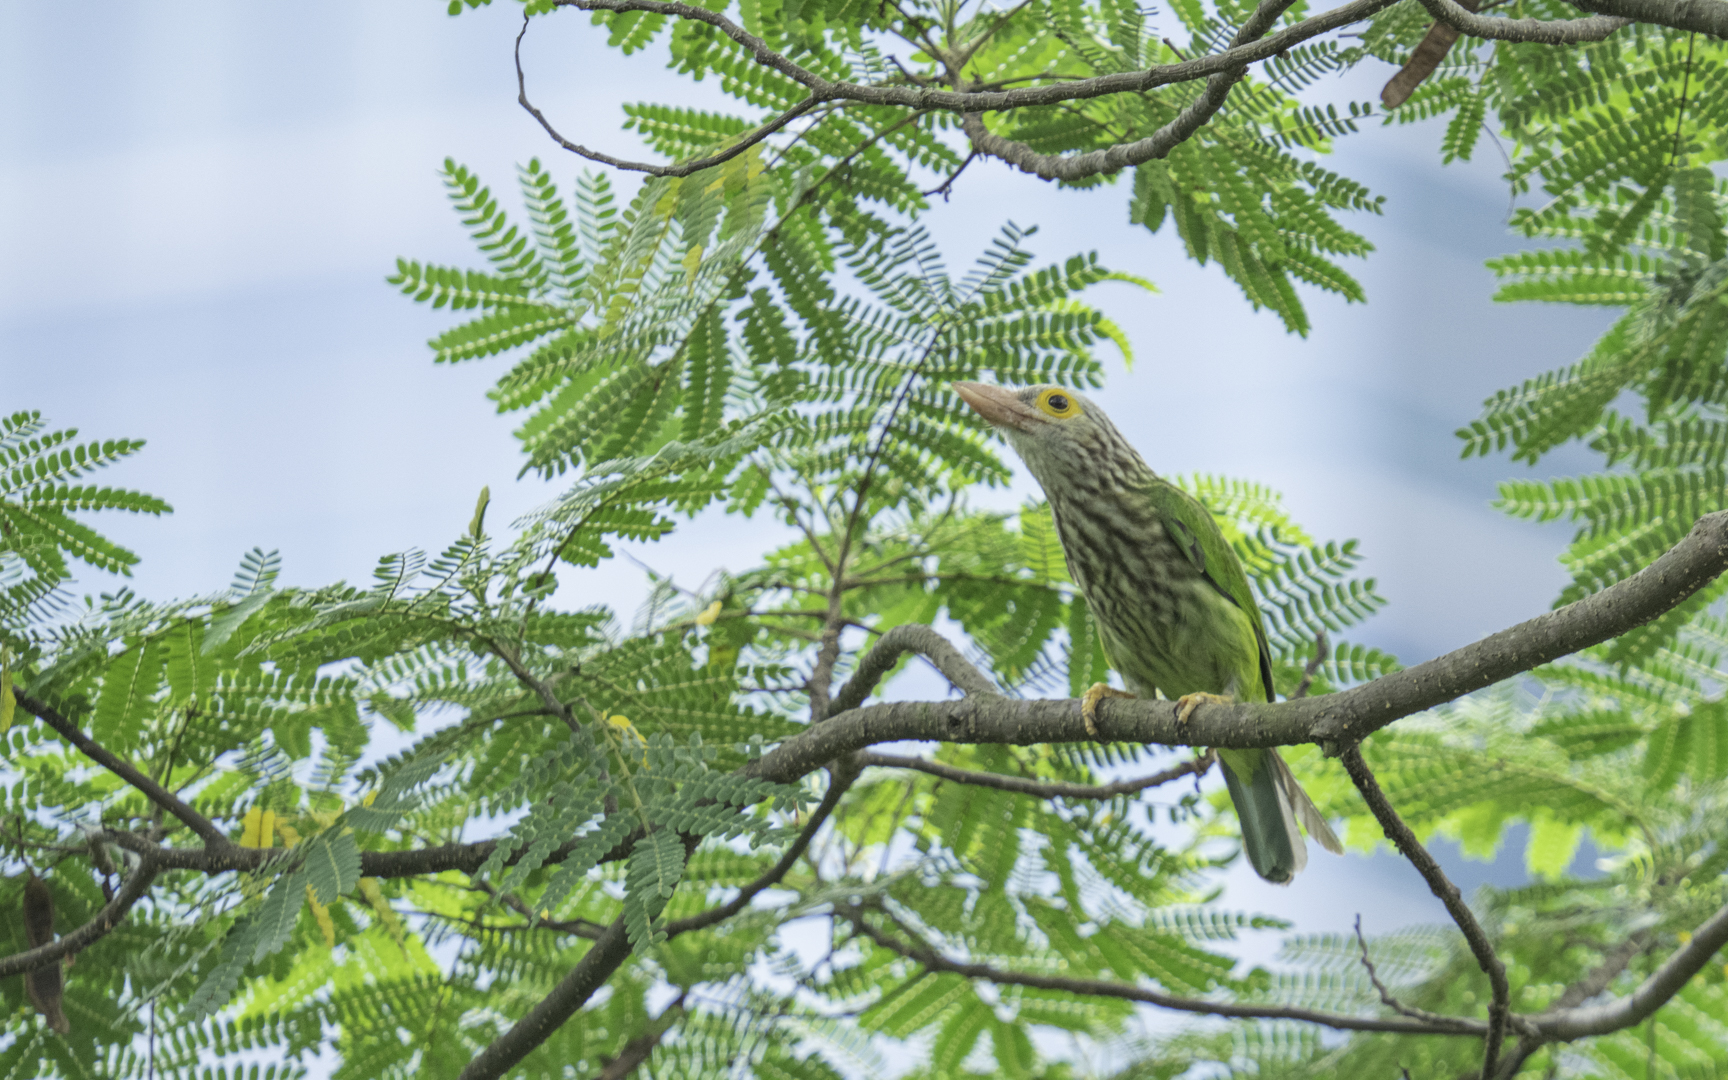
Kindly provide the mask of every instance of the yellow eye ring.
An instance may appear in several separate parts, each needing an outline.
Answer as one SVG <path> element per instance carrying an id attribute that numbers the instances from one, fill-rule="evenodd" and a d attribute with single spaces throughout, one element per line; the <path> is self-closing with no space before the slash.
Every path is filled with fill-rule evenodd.
<path id="1" fill-rule="evenodd" d="M 1079 415 L 1081 411 L 1078 403 L 1073 396 L 1058 388 L 1050 388 L 1041 392 L 1036 401 L 1037 407 L 1048 416 L 1060 419 L 1067 419 Z"/>

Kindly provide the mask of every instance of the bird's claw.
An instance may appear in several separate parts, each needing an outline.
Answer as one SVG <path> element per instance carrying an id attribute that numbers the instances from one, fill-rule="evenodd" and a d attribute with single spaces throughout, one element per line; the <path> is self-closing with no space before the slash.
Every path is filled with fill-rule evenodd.
<path id="1" fill-rule="evenodd" d="M 1204 692 L 1197 692 L 1181 696 L 1177 701 L 1177 724 L 1186 724 L 1195 710 L 1202 704 L 1208 703 L 1223 704 L 1234 704 L 1233 698 L 1226 695 L 1221 695 Z"/>
<path id="2" fill-rule="evenodd" d="M 1096 714 L 1100 701 L 1107 697 L 1134 698 L 1134 694 L 1119 690 L 1104 683 L 1094 683 L 1084 694 L 1081 700 L 1083 720 L 1087 734 L 1096 740 L 1101 738 L 1096 723 Z"/>

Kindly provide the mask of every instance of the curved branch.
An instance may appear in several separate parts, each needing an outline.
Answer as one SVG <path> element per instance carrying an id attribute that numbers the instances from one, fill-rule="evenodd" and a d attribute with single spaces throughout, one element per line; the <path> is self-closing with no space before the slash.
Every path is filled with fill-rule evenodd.
<path id="1" fill-rule="evenodd" d="M 1170 122 L 1145 139 L 1070 156 L 1039 153 L 1027 144 L 989 133 L 978 113 L 963 114 L 961 125 L 975 151 L 1001 159 L 1022 171 L 1047 180 L 1073 181 L 1100 174 L 1108 174 L 1165 156 L 1178 145 L 1188 139 L 1222 107 L 1230 90 L 1246 73 L 1246 66 L 1211 76 L 1199 97 Z"/>
<path id="2" fill-rule="evenodd" d="M 1110 741 L 1238 748 L 1357 741 L 1389 724 L 1617 636 L 1659 617 L 1728 569 L 1728 510 L 1702 517 L 1688 536 L 1641 572 L 1597 593 L 1427 662 L 1338 693 L 1273 704 L 1202 704 L 1187 722 L 1178 724 L 1174 702 L 1114 699 L 1101 703 L 1097 721 Z M 883 703 L 831 714 L 831 718 L 790 739 L 740 771 L 744 774 L 788 782 L 848 753 L 878 743 L 906 740 L 1022 745 L 1090 741 L 1076 700 L 1025 700 L 976 696 L 957 701 Z"/>
<path id="3" fill-rule="evenodd" d="M 1210 750 L 1198 757 L 1149 776 L 1099 785 L 1089 785 L 1058 781 L 1042 781 L 1007 775 L 962 769 L 926 759 L 868 752 L 858 755 L 859 762 L 866 767 L 902 768 L 924 772 L 954 782 L 997 789 L 1044 799 L 1064 798 L 1069 799 L 1104 800 L 1133 793 L 1192 775 L 1204 775 L 1216 758 Z"/>
<path id="4" fill-rule="evenodd" d="M 1484 39 L 1555 45 L 1600 41 L 1631 23 L 1632 19 L 1599 15 L 1572 20 L 1501 19 L 1474 14 L 1454 0 L 1419 0 L 1423 7 L 1438 21 L 1462 33 Z M 1728 4 L 1718 4 L 1727 10 Z"/>
<path id="5" fill-rule="evenodd" d="M 963 113 L 997 111 L 1155 89 L 1160 86 L 1204 78 L 1266 59 L 1310 39 L 1371 17 L 1399 0 L 1355 0 L 1248 44 L 1173 64 L 1038 87 L 998 91 L 955 91 L 915 86 L 872 86 L 829 80 L 798 65 L 720 13 L 673 0 L 556 0 L 556 6 L 589 11 L 648 12 L 712 25 L 748 52 L 757 64 L 771 68 L 808 89 L 811 97 L 819 101 L 843 99 L 869 104 Z"/>
<path id="6" fill-rule="evenodd" d="M 1728 904 L 1694 931 L 1691 939 L 1671 956 L 1659 969 L 1628 995 L 1601 1005 L 1577 1008 L 1558 1013 L 1544 1014 L 1531 1018 L 1538 1034 L 1547 1040 L 1568 1041 L 1582 1037 L 1605 1034 L 1638 1024 L 1664 1005 L 1728 943 Z"/>
<path id="7" fill-rule="evenodd" d="M 1460 891 L 1393 808 L 1360 754 L 1359 745 L 1352 744 L 1340 756 L 1340 760 L 1387 836 L 1407 860 L 1413 864 L 1462 932 L 1479 966 L 1489 978 L 1492 993 L 1482 1077 L 1494 1076 L 1510 1014 L 1510 990 L 1504 967 L 1482 927 L 1463 899 Z"/>
<path id="8" fill-rule="evenodd" d="M 857 708 L 904 653 L 915 652 L 925 657 L 958 689 L 969 696 L 1001 697 L 997 688 L 944 637 L 925 624 L 903 624 L 885 633 L 859 663 L 854 675 L 835 695 L 828 711 L 828 716 L 835 716 Z"/>
<path id="9" fill-rule="evenodd" d="M 115 774 L 186 825 L 210 847 L 219 849 L 235 846 L 230 839 L 207 818 L 128 762 L 104 748 L 83 733 L 80 728 L 47 704 L 14 687 L 14 697 L 19 707 L 36 716 L 89 758 Z"/>
<path id="10" fill-rule="evenodd" d="M 565 138 L 529 99 L 526 93 L 524 72 L 520 54 L 521 44 L 529 25 L 529 17 L 525 15 L 523 26 L 515 41 L 515 64 L 519 91 L 518 102 L 559 146 L 586 159 L 624 170 L 643 172 L 655 177 L 684 177 L 731 160 L 756 145 L 821 103 L 821 98 L 809 97 L 743 136 L 731 146 L 710 156 L 670 165 L 629 161 L 586 148 Z"/>
<path id="11" fill-rule="evenodd" d="M 1042 975 L 1005 970 L 982 964 L 949 960 L 922 943 L 907 945 L 868 923 L 863 914 L 864 908 L 835 906 L 835 913 L 844 918 L 863 935 L 884 948 L 915 961 L 933 971 L 946 972 L 1003 985 L 1016 985 L 1141 1002 L 1179 1011 L 1226 1017 L 1257 1019 L 1285 1019 L 1311 1022 L 1340 1030 L 1482 1037 L 1488 1028 L 1474 1019 L 1445 1017 L 1432 1020 L 1369 1018 L 1289 1006 L 1242 1004 L 1183 997 L 1118 981 Z"/>
<path id="12" fill-rule="evenodd" d="M 1107 174 L 1167 155 L 1171 150 L 1189 138 L 1221 109 L 1232 87 L 1247 73 L 1246 64 L 1212 75 L 1196 100 L 1180 112 L 1177 117 L 1145 139 L 1070 156 L 1039 153 L 1027 144 L 989 133 L 978 112 L 963 114 L 961 126 L 975 150 L 999 158 L 1026 172 L 1047 180 L 1073 181 L 1099 174 Z M 1231 49 L 1241 47 L 1262 36 L 1294 0 L 1263 0 L 1232 40 Z"/>
<path id="13" fill-rule="evenodd" d="M 31 971 L 57 961 L 68 954 L 80 951 L 118 927 L 134 904 L 148 891 L 161 867 L 146 858 L 141 861 L 116 894 L 92 919 L 55 941 L 27 951 L 0 958 L 0 979 Z"/>

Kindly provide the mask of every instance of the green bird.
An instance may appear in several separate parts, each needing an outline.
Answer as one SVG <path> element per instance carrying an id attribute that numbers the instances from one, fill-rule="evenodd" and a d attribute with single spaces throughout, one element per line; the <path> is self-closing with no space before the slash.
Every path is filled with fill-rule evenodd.
<path id="1" fill-rule="evenodd" d="M 1262 618 L 1240 562 L 1210 512 L 1189 494 L 1155 474 L 1095 403 L 1067 389 L 1047 385 L 1016 389 L 959 381 L 953 388 L 976 412 L 1001 431 L 1041 485 L 1052 510 L 1070 574 L 1084 596 L 1100 630 L 1105 652 L 1133 695 L 1097 683 L 1084 695 L 1082 708 L 1088 732 L 1096 737 L 1095 715 L 1099 701 L 1106 696 L 1163 696 L 1178 701 L 1178 719 L 1184 723 L 1202 702 L 1274 701 L 1270 652 Z M 1244 848 L 1255 871 L 1268 881 L 1287 884 L 1306 863 L 1306 847 L 1297 821 L 1328 851 L 1342 854 L 1342 845 L 1275 749 L 1219 750 L 1225 779 L 1241 823 Z"/>

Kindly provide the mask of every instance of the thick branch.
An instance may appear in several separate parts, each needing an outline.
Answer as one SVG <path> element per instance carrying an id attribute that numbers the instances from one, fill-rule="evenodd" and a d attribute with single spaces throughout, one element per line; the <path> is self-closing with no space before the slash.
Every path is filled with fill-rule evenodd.
<path id="1" fill-rule="evenodd" d="M 93 918 L 71 932 L 48 944 L 0 959 L 0 979 L 34 970 L 57 961 L 66 955 L 82 950 L 117 927 L 135 903 L 148 891 L 161 867 L 145 858 L 124 881 L 120 890 Z"/>
<path id="2" fill-rule="evenodd" d="M 1632 629 L 1668 611 L 1728 567 L 1728 511 L 1702 518 L 1689 536 L 1642 572 L 1601 592 L 1423 664 L 1344 692 L 1277 704 L 1202 705 L 1185 725 L 1176 723 L 1173 702 L 1112 699 L 1101 704 L 1099 721 L 1110 739 L 1131 742 L 1240 748 L 1359 738 L 1400 719 Z M 854 678 L 837 694 L 830 719 L 785 742 L 743 770 L 744 774 L 789 782 L 874 744 L 906 740 L 1019 745 L 1089 741 L 1076 700 L 1014 700 L 997 696 L 986 678 L 929 627 L 911 625 L 888 631 L 860 663 Z M 361 872 L 364 876 L 398 878 L 456 870 L 472 874 L 495 849 L 495 840 L 401 851 L 363 851 Z M 859 704 L 907 650 L 921 652 L 971 697 L 956 701 Z M 111 837 L 131 850 L 160 857 L 160 868 L 214 871 L 258 868 L 269 851 L 241 848 L 222 838 L 223 850 L 163 849 L 129 833 Z M 553 863 L 568 855 L 568 844 L 546 856 Z M 29 711 L 41 704 L 21 694 L 20 703 Z"/>
<path id="3" fill-rule="evenodd" d="M 1509 1017 L 1510 990 L 1503 963 L 1497 956 L 1483 928 L 1463 900 L 1460 890 L 1447 876 L 1390 804 L 1362 757 L 1359 746 L 1353 744 L 1340 755 L 1340 760 L 1387 836 L 1403 856 L 1415 866 L 1460 929 L 1480 967 L 1489 978 L 1492 993 L 1482 1077 L 1493 1077 Z"/>
<path id="4" fill-rule="evenodd" d="M 1632 19 L 1600 15 L 1572 20 L 1503 19 L 1474 14 L 1453 0 L 1418 0 L 1436 20 L 1465 34 L 1485 39 L 1557 45 L 1599 41 L 1631 23 Z M 1584 5 L 1599 10 L 1606 10 L 1601 4 Z M 1716 4 L 1728 10 L 1728 4 Z"/>
<path id="5" fill-rule="evenodd" d="M 19 707 L 36 716 L 89 758 L 118 776 L 189 827 L 207 846 L 220 849 L 234 846 L 229 838 L 208 819 L 134 766 L 101 746 L 84 734 L 80 728 L 51 707 L 14 687 L 15 699 Z"/>
<path id="6" fill-rule="evenodd" d="M 837 914 L 878 945 L 916 961 L 932 971 L 949 972 L 1002 985 L 1016 985 L 1134 1001 L 1186 1012 L 1227 1017 L 1257 1019 L 1285 1019 L 1311 1022 L 1340 1030 L 1482 1037 L 1487 1025 L 1469 1018 L 1441 1018 L 1437 1021 L 1363 1017 L 1295 1007 L 1266 1004 L 1242 1004 L 1183 997 L 1118 981 L 1041 975 L 1011 971 L 981 964 L 948 960 L 923 943 L 906 944 L 867 922 L 862 907 L 836 907 Z"/>
<path id="7" fill-rule="evenodd" d="M 1728 511 L 1704 516 L 1685 539 L 1641 572 L 1594 595 L 1427 662 L 1346 691 L 1277 704 L 1202 704 L 1186 723 L 1177 723 L 1174 702 L 1113 699 L 1102 702 L 1097 723 L 1111 741 L 1238 748 L 1355 741 L 1396 721 L 1627 632 L 1667 612 L 1728 568 Z M 1076 700 L 1028 700 L 975 696 L 958 701 L 885 703 L 832 712 L 829 719 L 789 740 L 742 770 L 745 774 L 789 782 L 846 754 L 874 744 L 904 740 L 1022 745 L 1090 741 Z"/>
<path id="8" fill-rule="evenodd" d="M 630 954 L 631 949 L 622 916 L 607 927 L 564 979 L 508 1031 L 483 1049 L 459 1075 L 459 1080 L 493 1080 L 502 1076 L 544 1042 L 597 992 Z"/>
<path id="9" fill-rule="evenodd" d="M 1099 785 L 1089 785 L 1058 781 L 1042 781 L 994 773 L 966 770 L 926 759 L 868 752 L 859 754 L 858 759 L 866 767 L 904 768 L 923 772 L 954 782 L 992 788 L 1044 799 L 1068 799 L 1105 800 L 1133 793 L 1191 775 L 1203 775 L 1216 759 L 1209 750 L 1203 755 L 1149 776 Z"/>
<path id="10" fill-rule="evenodd" d="M 1676 29 L 1705 33 L 1720 38 L 1728 38 L 1728 4 L 1718 0 L 1575 0 L 1576 5 L 1581 8 L 1627 19 L 1663 25 Z"/>

